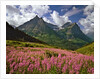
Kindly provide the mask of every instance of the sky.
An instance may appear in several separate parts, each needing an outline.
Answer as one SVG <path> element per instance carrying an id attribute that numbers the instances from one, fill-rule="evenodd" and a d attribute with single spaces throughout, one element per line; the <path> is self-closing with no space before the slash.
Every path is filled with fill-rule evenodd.
<path id="1" fill-rule="evenodd" d="M 76 22 L 80 27 L 82 31 L 86 34 L 90 33 L 93 34 L 94 32 L 94 6 L 92 5 L 7 5 L 6 8 L 6 21 L 13 26 L 16 26 L 17 27 L 28 21 L 32 19 L 37 15 L 41 18 L 42 17 L 44 21 L 45 21 L 52 24 L 57 25 L 59 27 L 60 27 L 66 23 L 69 22 L 73 23 Z"/>

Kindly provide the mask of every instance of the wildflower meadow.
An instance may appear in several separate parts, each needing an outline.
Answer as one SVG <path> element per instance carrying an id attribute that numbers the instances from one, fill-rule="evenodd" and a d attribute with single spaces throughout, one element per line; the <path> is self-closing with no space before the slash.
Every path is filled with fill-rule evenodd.
<path id="1" fill-rule="evenodd" d="M 93 55 L 89 56 L 74 52 L 60 49 L 54 48 L 46 48 L 34 47 L 36 48 L 30 47 L 19 47 L 11 46 L 7 46 L 6 49 L 7 53 L 6 54 L 6 73 L 9 74 L 93 74 L 94 72 L 94 57 Z"/>

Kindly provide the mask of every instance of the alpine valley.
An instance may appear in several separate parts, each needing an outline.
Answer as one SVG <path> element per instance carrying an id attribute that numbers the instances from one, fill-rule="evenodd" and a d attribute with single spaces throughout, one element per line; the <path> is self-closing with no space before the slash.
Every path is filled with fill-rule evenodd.
<path id="1" fill-rule="evenodd" d="M 6 5 L 6 67 L 6 74 L 56 74 L 94 74 L 94 55 L 97 53 L 94 53 L 94 6 L 92 5 Z"/>
<path id="2" fill-rule="evenodd" d="M 93 74 L 94 72 L 94 44 L 91 39 L 84 34 L 76 23 L 66 23 L 60 28 L 58 28 L 58 26 L 45 22 L 43 19 L 36 16 L 36 17 L 27 22 L 20 26 L 16 28 L 10 25 L 6 22 L 6 74 Z"/>
<path id="3" fill-rule="evenodd" d="M 18 30 L 22 31 L 28 35 L 32 37 L 34 37 L 39 40 L 44 42 L 52 46 L 64 49 L 75 50 L 83 46 L 92 42 L 93 42 L 93 40 L 87 36 L 82 32 L 80 28 L 76 23 L 71 23 L 69 22 L 65 23 L 60 29 L 58 26 L 45 22 L 41 17 L 40 19 L 37 15 L 36 17 L 25 23 L 16 28 L 16 29 L 20 29 Z"/>

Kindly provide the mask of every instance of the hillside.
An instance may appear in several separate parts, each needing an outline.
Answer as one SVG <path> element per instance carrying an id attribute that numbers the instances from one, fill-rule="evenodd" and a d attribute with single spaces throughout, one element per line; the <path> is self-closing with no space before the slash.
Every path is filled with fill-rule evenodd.
<path id="1" fill-rule="evenodd" d="M 40 19 L 37 15 L 36 17 L 25 23 L 18 27 L 18 29 L 24 32 L 29 35 L 38 39 L 45 42 L 50 45 L 59 47 L 65 49 L 74 50 L 79 48 L 86 44 L 90 43 L 92 40 L 85 35 L 80 29 L 78 25 L 75 23 L 67 23 L 62 26 L 63 29 L 59 29 L 58 26 L 45 22 L 41 17 Z"/>
<path id="2" fill-rule="evenodd" d="M 81 40 L 85 42 L 91 42 L 92 40 L 84 34 L 76 23 L 71 23 L 73 24 L 67 25 L 70 23 L 67 23 L 62 26 L 64 29 L 59 30 L 59 34 L 62 36 L 64 36 L 64 38 L 71 41 L 79 39 L 78 41 Z"/>
<path id="3" fill-rule="evenodd" d="M 40 40 L 36 39 L 35 38 L 28 35 L 21 31 L 17 29 L 15 29 L 6 22 L 6 40 L 12 40 L 23 41 L 34 42 L 41 43 L 45 43 L 41 41 Z"/>
<path id="4" fill-rule="evenodd" d="M 90 44 L 76 50 L 76 51 L 83 54 L 90 55 L 94 55 L 94 42 Z"/>
<path id="5" fill-rule="evenodd" d="M 36 17 L 28 22 L 27 22 L 17 28 L 22 31 L 23 31 L 27 34 L 31 36 L 34 36 L 36 38 L 49 44 L 52 45 L 57 46 L 55 44 L 59 43 L 59 42 L 61 39 L 59 35 L 53 30 L 50 24 L 45 23 L 43 19 L 38 17 L 37 15 Z"/>
<path id="6" fill-rule="evenodd" d="M 64 50 L 56 48 L 51 47 L 47 45 L 35 43 L 23 42 L 17 41 L 7 40 L 6 53 L 6 74 L 93 74 L 94 72 L 94 58 L 93 56 L 89 56 L 78 53 L 73 53 L 72 51 Z"/>

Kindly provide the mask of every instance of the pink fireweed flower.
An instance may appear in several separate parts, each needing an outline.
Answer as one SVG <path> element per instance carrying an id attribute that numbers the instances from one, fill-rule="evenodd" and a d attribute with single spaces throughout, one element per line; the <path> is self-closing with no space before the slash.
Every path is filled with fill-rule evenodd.
<path id="1" fill-rule="evenodd" d="M 70 60 L 68 64 L 71 65 L 72 64 L 72 60 Z"/>
<path id="2" fill-rule="evenodd" d="M 65 73 L 66 73 L 67 68 L 68 68 L 67 64 L 66 63 L 62 69 L 62 72 Z"/>
<path id="3" fill-rule="evenodd" d="M 40 67 L 39 69 L 40 73 L 42 70 Z"/>
<path id="4" fill-rule="evenodd" d="M 21 53 L 25 53 L 23 52 L 18 52 Z"/>
<path id="5" fill-rule="evenodd" d="M 47 70 L 50 70 L 51 68 L 51 64 L 47 63 Z"/>
<path id="6" fill-rule="evenodd" d="M 34 65 L 32 64 L 30 64 L 27 70 L 32 72 L 33 70 Z"/>
<path id="7" fill-rule="evenodd" d="M 59 53 L 58 58 L 61 58 L 61 54 L 60 55 Z"/>
<path id="8" fill-rule="evenodd" d="M 50 62 L 53 66 L 54 64 L 54 56 L 52 56 Z"/>
<path id="9" fill-rule="evenodd" d="M 69 70 L 69 74 L 74 74 L 74 71 L 73 70 Z"/>
<path id="10" fill-rule="evenodd" d="M 35 58 L 33 57 L 31 57 L 32 61 L 35 61 Z"/>
<path id="11" fill-rule="evenodd" d="M 73 53 L 70 51 L 60 49 L 50 48 L 40 48 L 24 47 L 19 47 L 15 48 L 11 46 L 7 46 L 7 53 L 6 60 L 7 62 L 6 67 L 7 73 L 12 73 L 10 74 L 17 73 L 21 73 L 21 74 L 26 72 L 29 73 L 34 73 L 36 72 L 31 72 L 34 70 L 39 73 L 45 73 L 49 72 L 51 73 L 56 71 L 57 73 L 61 72 L 62 70 L 62 73 L 77 74 L 84 73 L 80 71 L 84 71 L 84 68 L 87 68 L 86 71 L 88 74 L 93 74 L 94 72 L 94 64 L 93 66 L 94 60 L 94 56 L 87 56 L 82 54 L 74 53 Z M 57 56 L 59 57 L 57 57 L 53 55 L 52 56 L 51 58 L 46 55 L 45 52 L 47 50 L 51 51 L 53 52 L 59 55 Z M 50 69 L 54 67 L 58 68 L 56 69 L 58 70 L 53 69 L 56 70 L 54 71 Z M 34 49 L 36 50 L 33 50 Z M 83 70 L 80 70 L 81 69 Z"/>
<path id="12" fill-rule="evenodd" d="M 22 72 L 21 68 L 20 70 L 19 68 L 19 72 Z"/>
<path id="13" fill-rule="evenodd" d="M 10 64 L 10 68 L 14 68 L 12 67 L 17 63 L 13 62 L 14 63 Z"/>
<path id="14" fill-rule="evenodd" d="M 58 68 L 61 68 L 62 63 L 60 61 L 58 64 Z"/>
<path id="15" fill-rule="evenodd" d="M 80 69 L 80 65 L 75 65 L 75 69 L 74 67 L 75 71 L 79 71 Z"/>
<path id="16" fill-rule="evenodd" d="M 39 60 L 37 61 L 35 61 L 35 68 L 39 69 L 40 64 Z"/>
<path id="17" fill-rule="evenodd" d="M 92 74 L 94 74 L 94 68 L 91 69 Z"/>
<path id="18" fill-rule="evenodd" d="M 13 69 L 12 69 L 9 74 L 11 74 L 15 71 Z"/>
<path id="19" fill-rule="evenodd" d="M 18 68 L 18 64 L 17 63 L 14 67 L 15 72 Z"/>
<path id="20" fill-rule="evenodd" d="M 54 65 L 57 65 L 57 61 L 56 62 L 55 60 Z"/>
<path id="21" fill-rule="evenodd" d="M 28 61 L 24 60 L 23 59 L 23 63 L 26 63 Z"/>
<path id="22" fill-rule="evenodd" d="M 88 72 L 93 74 L 94 72 L 94 68 L 88 68 Z"/>
<path id="23" fill-rule="evenodd" d="M 25 65 L 28 66 L 29 64 L 29 62 L 26 62 Z"/>
<path id="24" fill-rule="evenodd" d="M 8 59 L 8 56 L 6 56 L 6 59 Z"/>
<path id="25" fill-rule="evenodd" d="M 30 71 L 30 68 L 28 66 L 27 71 Z"/>
<path id="26" fill-rule="evenodd" d="M 46 64 L 48 61 L 46 57 L 43 61 L 42 59 L 42 64 Z"/>
<path id="27" fill-rule="evenodd" d="M 79 71 L 77 71 L 76 74 L 79 74 Z"/>
<path id="28" fill-rule="evenodd" d="M 22 62 L 22 57 L 18 58 L 20 59 L 20 62 Z"/>
<path id="29" fill-rule="evenodd" d="M 11 62 L 15 59 L 13 58 L 8 59 L 8 62 L 11 63 L 13 63 Z"/>
<path id="30" fill-rule="evenodd" d="M 23 63 L 19 63 L 19 67 L 23 67 L 24 64 Z"/>

